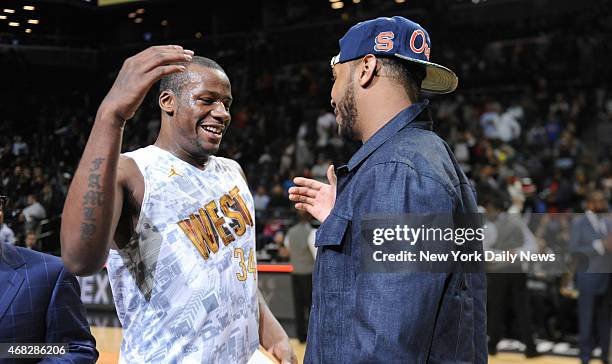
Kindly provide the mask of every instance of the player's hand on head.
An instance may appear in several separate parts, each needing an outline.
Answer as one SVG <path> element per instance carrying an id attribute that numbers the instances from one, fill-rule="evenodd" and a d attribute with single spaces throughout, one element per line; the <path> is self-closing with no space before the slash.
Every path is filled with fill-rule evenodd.
<path id="1" fill-rule="evenodd" d="M 119 72 L 111 89 L 99 109 L 110 113 L 124 121 L 132 118 L 150 89 L 155 83 L 165 76 L 174 73 L 185 71 L 186 67 L 177 63 L 190 62 L 194 53 L 176 45 L 152 46 L 151 47 L 125 60 Z"/>
<path id="2" fill-rule="evenodd" d="M 330 165 L 327 171 L 327 177 L 329 184 L 324 183 L 311 179 L 301 177 L 297 177 L 293 180 L 296 186 L 289 189 L 289 199 L 295 203 L 296 209 L 305 210 L 315 218 L 322 223 L 327 217 L 331 211 L 335 203 L 336 193 L 336 177 L 333 165 Z"/>

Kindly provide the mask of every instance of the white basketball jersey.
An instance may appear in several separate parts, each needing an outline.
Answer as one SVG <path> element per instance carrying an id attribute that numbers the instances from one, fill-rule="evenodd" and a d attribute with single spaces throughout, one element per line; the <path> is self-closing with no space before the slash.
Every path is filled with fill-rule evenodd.
<path id="1" fill-rule="evenodd" d="M 119 363 L 246 363 L 258 346 L 258 307 L 255 247 L 254 208 L 252 196 L 236 162 L 225 158 L 212 157 L 202 171 L 154 145 L 124 154 L 134 160 L 144 177 L 145 191 L 138 222 L 131 240 L 123 249 L 110 251 L 107 267 L 117 313 L 123 327 L 123 338 Z"/>

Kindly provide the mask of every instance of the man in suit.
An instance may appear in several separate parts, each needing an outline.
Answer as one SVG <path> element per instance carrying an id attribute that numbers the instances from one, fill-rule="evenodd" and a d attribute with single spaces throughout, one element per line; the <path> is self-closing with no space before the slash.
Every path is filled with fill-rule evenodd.
<path id="1" fill-rule="evenodd" d="M 95 347 L 95 340 L 91 334 L 85 315 L 85 311 L 80 298 L 80 289 L 74 276 L 66 271 L 60 259 L 56 257 L 0 242 L 0 343 L 39 343 L 68 344 L 68 352 L 61 356 L 33 359 L 23 359 L 18 363 L 95 363 L 98 357 L 98 353 Z M 6 353 L 0 353 L 0 364 L 16 363 L 16 358 L 2 358 Z M 2 202 L 5 198 L 0 198 L 0 215 L 4 214 Z"/>
<path id="2" fill-rule="evenodd" d="M 604 194 L 600 191 L 593 191 L 588 195 L 585 213 L 573 221 L 570 238 L 570 247 L 573 252 L 584 254 L 588 259 L 588 265 L 585 272 L 576 274 L 576 285 L 579 291 L 578 305 L 579 315 L 579 341 L 581 362 L 585 364 L 589 362 L 595 344 L 594 331 L 597 331 L 597 344 L 601 347 L 602 353 L 601 357 L 604 364 L 608 363 L 611 318 L 610 313 L 610 306 L 612 294 L 611 278 L 612 260 L 612 249 L 610 241 L 612 240 L 612 223 L 609 219 L 605 219 L 601 214 L 608 212 L 609 206 Z"/>

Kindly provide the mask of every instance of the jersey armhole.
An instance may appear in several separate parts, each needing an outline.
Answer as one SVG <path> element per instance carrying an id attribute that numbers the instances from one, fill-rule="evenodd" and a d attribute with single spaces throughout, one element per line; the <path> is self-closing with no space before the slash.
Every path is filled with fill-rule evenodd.
<path id="1" fill-rule="evenodd" d="M 134 158 L 126 153 L 121 155 L 130 159 L 136 166 L 143 179 L 143 196 L 141 204 L 140 203 L 139 214 L 136 223 L 130 227 L 130 235 L 128 239 L 128 244 L 134 237 L 138 232 L 144 218 L 144 209 L 149 200 L 149 185 L 145 176 L 147 166 L 140 163 Z M 124 197 L 124 204 L 125 202 L 125 195 Z"/>

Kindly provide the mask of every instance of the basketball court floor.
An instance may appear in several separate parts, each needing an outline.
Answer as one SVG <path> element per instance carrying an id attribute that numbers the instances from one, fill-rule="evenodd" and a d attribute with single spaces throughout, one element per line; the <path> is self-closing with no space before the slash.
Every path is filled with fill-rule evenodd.
<path id="1" fill-rule="evenodd" d="M 113 327 L 108 327 L 92 326 L 92 332 L 97 342 L 97 346 L 100 356 L 97 364 L 117 364 L 121 341 L 121 328 Z M 494 357 L 490 357 L 489 364 L 513 364 L 518 363 L 541 364 L 579 364 L 579 360 L 574 358 L 567 358 L 552 356 L 544 356 L 533 359 L 526 359 L 523 355 L 510 353 L 500 353 Z M 299 359 L 299 363 L 302 364 L 302 359 L 304 355 L 305 345 L 294 339 L 291 340 Z M 593 360 L 591 364 L 598 364 L 602 362 Z"/>

